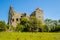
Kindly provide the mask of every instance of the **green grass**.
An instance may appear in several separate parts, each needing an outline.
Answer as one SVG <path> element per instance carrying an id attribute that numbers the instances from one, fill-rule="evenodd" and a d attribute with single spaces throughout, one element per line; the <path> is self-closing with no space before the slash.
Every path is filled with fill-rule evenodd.
<path id="1" fill-rule="evenodd" d="M 23 32 L 22 33 L 20 32 L 0 32 L 0 40 L 60 40 L 60 33 L 52 33 L 42 32 L 38 33 L 40 32 L 36 33 L 26 32 L 27 33 Z"/>

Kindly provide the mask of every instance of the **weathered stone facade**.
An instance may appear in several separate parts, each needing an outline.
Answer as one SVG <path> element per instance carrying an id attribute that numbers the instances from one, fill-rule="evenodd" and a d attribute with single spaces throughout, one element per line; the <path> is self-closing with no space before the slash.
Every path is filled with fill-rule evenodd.
<path id="1" fill-rule="evenodd" d="M 8 18 L 8 24 L 14 26 L 12 27 L 16 27 L 17 23 L 19 23 L 21 18 L 21 17 L 25 15 L 27 17 L 28 17 L 25 12 L 24 14 L 21 13 L 17 13 L 19 12 L 14 11 L 12 6 L 10 6 L 10 8 Z M 43 10 L 38 8 L 29 16 L 36 16 L 37 19 L 41 20 L 42 24 L 43 22 Z"/>
<path id="2" fill-rule="evenodd" d="M 38 8 L 33 12 L 32 13 L 30 16 L 34 16 L 39 20 L 40 20 L 43 25 L 44 18 L 43 14 L 43 10 L 39 8 Z"/>

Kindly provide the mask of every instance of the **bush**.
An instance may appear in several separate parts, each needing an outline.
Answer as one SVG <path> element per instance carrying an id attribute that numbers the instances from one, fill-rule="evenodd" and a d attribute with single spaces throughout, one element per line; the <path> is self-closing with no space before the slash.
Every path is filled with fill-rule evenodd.
<path id="1" fill-rule="evenodd" d="M 24 26 L 19 24 L 18 24 L 16 28 L 16 31 L 20 31 L 20 32 L 24 30 Z"/>
<path id="2" fill-rule="evenodd" d="M 0 31 L 6 31 L 7 27 L 6 23 L 4 22 L 6 21 L 0 21 Z"/>

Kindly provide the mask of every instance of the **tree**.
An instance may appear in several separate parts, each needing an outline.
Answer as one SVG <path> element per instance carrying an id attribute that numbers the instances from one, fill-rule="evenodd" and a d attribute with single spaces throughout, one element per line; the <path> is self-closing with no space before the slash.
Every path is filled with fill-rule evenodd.
<path id="1" fill-rule="evenodd" d="M 43 27 L 44 32 L 49 32 L 49 30 L 47 25 L 44 25 L 44 29 Z"/>
<path id="2" fill-rule="evenodd" d="M 35 16 L 31 16 L 30 19 L 31 30 L 36 32 L 40 30 L 38 29 L 41 28 L 41 23 Z"/>
<path id="3" fill-rule="evenodd" d="M 16 30 L 19 31 L 26 31 L 24 32 L 29 31 L 30 26 L 29 21 L 26 17 L 25 17 L 23 17 L 22 16 L 21 21 L 17 26 Z"/>
<path id="4" fill-rule="evenodd" d="M 22 31 L 29 31 L 30 27 L 29 19 L 28 18 L 24 16 L 24 17 L 21 18 L 21 23 L 20 24 L 24 26 L 24 30 Z"/>
<path id="5" fill-rule="evenodd" d="M 21 20 L 20 24 L 24 25 L 24 24 L 28 22 L 28 19 L 26 17 L 22 17 Z"/>
<path id="6" fill-rule="evenodd" d="M 60 25 L 60 20 L 58 20 L 58 25 Z"/>
<path id="7" fill-rule="evenodd" d="M 25 23 L 24 28 L 25 29 L 22 31 L 28 32 L 26 31 L 30 31 L 30 24 L 29 23 Z"/>
<path id="8" fill-rule="evenodd" d="M 6 31 L 7 27 L 6 23 L 4 22 L 6 21 L 0 21 L 0 31 Z"/>
<path id="9" fill-rule="evenodd" d="M 48 32 L 51 30 L 52 24 L 53 23 L 52 20 L 47 18 L 44 22 L 46 24 L 44 25 L 48 27 L 45 28 L 48 28 Z"/>
<path id="10" fill-rule="evenodd" d="M 60 31 L 60 20 L 53 20 L 53 28 L 51 30 L 52 32 L 56 32 Z"/>
<path id="11" fill-rule="evenodd" d="M 19 32 L 22 32 L 24 30 L 24 26 L 19 24 L 18 24 L 15 30 Z"/>

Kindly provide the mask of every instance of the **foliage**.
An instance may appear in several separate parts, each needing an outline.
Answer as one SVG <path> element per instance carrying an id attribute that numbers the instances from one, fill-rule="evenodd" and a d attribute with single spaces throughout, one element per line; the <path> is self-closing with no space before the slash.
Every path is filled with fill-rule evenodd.
<path id="1" fill-rule="evenodd" d="M 24 32 L 30 31 L 30 24 L 29 23 L 25 23 L 24 27 L 25 25 L 25 27 L 23 31 L 26 31 Z"/>
<path id="2" fill-rule="evenodd" d="M 21 31 L 19 32 L 23 31 L 24 27 L 23 25 L 18 24 L 15 30 L 17 31 Z"/>
<path id="3" fill-rule="evenodd" d="M 28 22 L 28 19 L 26 17 L 22 17 L 21 19 L 21 23 L 19 23 L 23 25 Z"/>
<path id="4" fill-rule="evenodd" d="M 17 25 L 16 30 L 19 31 L 29 31 L 30 24 L 27 22 L 29 22 L 27 18 L 26 17 L 22 17 L 21 20 L 21 22 Z"/>
<path id="5" fill-rule="evenodd" d="M 44 32 L 49 32 L 49 29 L 47 25 L 44 25 Z"/>
<path id="6" fill-rule="evenodd" d="M 6 23 L 4 22 L 6 21 L 0 21 L 0 31 L 6 31 L 7 27 Z"/>
<path id="7" fill-rule="evenodd" d="M 60 20 L 55 20 L 47 19 L 46 18 L 45 23 L 47 26 L 49 31 L 51 32 L 55 32 L 56 30 L 56 32 L 60 31 Z"/>
<path id="8" fill-rule="evenodd" d="M 39 31 L 39 27 L 40 28 L 42 29 L 42 25 L 40 20 L 38 20 L 35 16 L 31 16 L 30 19 L 30 24 L 33 32 L 34 31 Z"/>
<path id="9" fill-rule="evenodd" d="M 8 31 L 6 30 L 12 31 L 25 32 L 31 32 L 29 31 L 34 32 L 39 32 L 37 31 L 42 32 L 60 32 L 60 20 L 55 20 L 49 19 L 45 19 L 44 24 L 45 25 L 42 24 L 40 20 L 39 20 L 34 16 L 30 16 L 32 17 L 28 18 L 25 16 L 26 17 L 22 17 L 20 22 L 21 23 L 17 22 L 17 25 L 15 29 L 14 27 L 10 25 L 9 27 L 9 25 L 4 22 L 6 21 L 0 21 L 0 31 Z"/>

